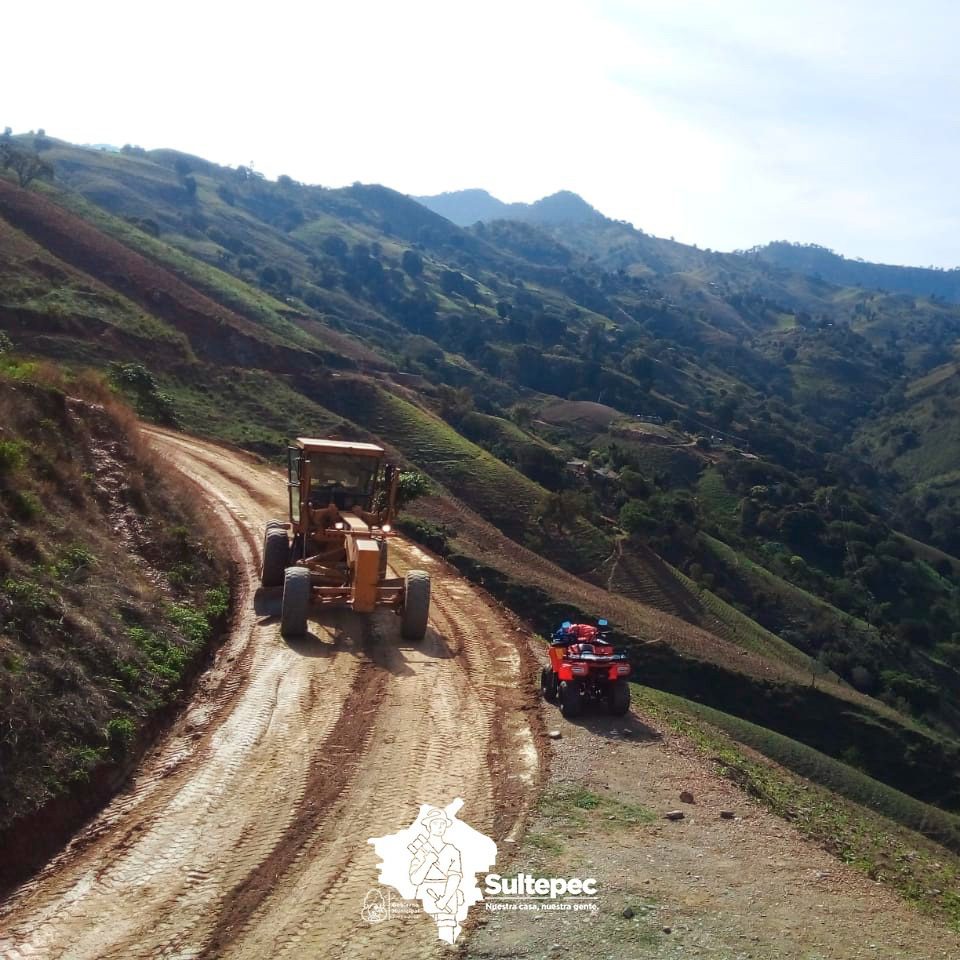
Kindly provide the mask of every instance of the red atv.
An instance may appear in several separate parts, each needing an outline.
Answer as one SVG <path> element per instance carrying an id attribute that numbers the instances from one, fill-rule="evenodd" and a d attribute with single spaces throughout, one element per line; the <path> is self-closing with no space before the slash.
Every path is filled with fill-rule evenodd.
<path id="1" fill-rule="evenodd" d="M 600 619 L 596 626 L 565 621 L 552 637 L 550 648 L 550 666 L 541 670 L 541 692 L 548 702 L 559 702 L 561 713 L 568 718 L 580 715 L 588 703 L 603 703 L 612 715 L 623 716 L 630 710 L 630 691 L 627 679 L 631 672 L 631 666 L 626 655 L 615 651 L 608 641 L 609 633 L 607 620 Z"/>

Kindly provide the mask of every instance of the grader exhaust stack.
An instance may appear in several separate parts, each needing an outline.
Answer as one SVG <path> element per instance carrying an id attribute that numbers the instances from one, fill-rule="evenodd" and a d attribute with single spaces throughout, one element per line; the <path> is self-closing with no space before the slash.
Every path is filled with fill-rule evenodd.
<path id="1" fill-rule="evenodd" d="M 384 463 L 384 448 L 368 443 L 299 438 L 288 449 L 288 522 L 269 521 L 265 533 L 261 579 L 263 587 L 282 587 L 281 630 L 284 635 L 304 635 L 310 610 L 328 606 L 345 606 L 359 613 L 370 613 L 378 607 L 389 607 L 401 616 L 401 632 L 405 640 L 418 641 L 425 635 L 429 613 L 430 579 L 425 571 L 409 571 L 404 578 L 387 578 L 388 541 L 392 535 L 399 473 L 395 466 Z"/>

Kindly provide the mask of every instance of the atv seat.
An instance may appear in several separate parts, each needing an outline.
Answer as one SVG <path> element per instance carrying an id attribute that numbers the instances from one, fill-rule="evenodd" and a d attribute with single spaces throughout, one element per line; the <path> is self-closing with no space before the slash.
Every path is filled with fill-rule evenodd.
<path id="1" fill-rule="evenodd" d="M 614 651 L 613 647 L 606 644 L 582 643 L 571 644 L 568 648 L 570 654 L 576 656 L 593 659 L 611 659 L 614 655 Z"/>

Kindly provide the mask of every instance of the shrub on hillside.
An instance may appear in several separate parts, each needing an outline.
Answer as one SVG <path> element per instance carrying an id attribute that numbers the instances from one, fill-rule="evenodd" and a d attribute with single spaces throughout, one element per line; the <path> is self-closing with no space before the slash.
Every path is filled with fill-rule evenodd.
<path id="1" fill-rule="evenodd" d="M 138 414 L 166 426 L 178 426 L 178 418 L 172 398 L 161 391 L 154 377 L 141 363 L 115 363 L 110 364 L 109 376 L 112 383 L 131 399 Z"/>

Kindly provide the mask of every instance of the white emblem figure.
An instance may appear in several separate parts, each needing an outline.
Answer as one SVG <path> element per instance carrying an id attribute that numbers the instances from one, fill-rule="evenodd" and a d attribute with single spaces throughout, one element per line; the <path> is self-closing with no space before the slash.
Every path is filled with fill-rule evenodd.
<path id="1" fill-rule="evenodd" d="M 459 937 L 470 906 L 484 898 L 477 880 L 477 873 L 488 871 L 495 861 L 497 850 L 495 842 L 457 818 L 456 814 L 464 803 L 459 797 L 443 808 L 423 803 L 417 817 L 410 826 L 394 834 L 369 839 L 380 858 L 379 883 L 392 887 L 406 900 L 419 900 L 425 913 L 435 922 L 439 939 L 452 945 Z"/>
<path id="2" fill-rule="evenodd" d="M 443 811 L 433 807 L 421 821 L 429 835 L 420 834 L 408 847 L 412 855 L 409 871 L 410 881 L 416 885 L 416 897 L 422 901 L 425 912 L 436 920 L 439 937 L 452 945 L 462 931 L 456 917 L 465 898 L 460 888 L 463 877 L 462 859 L 459 849 L 444 839 L 447 830 L 452 824 Z"/>

